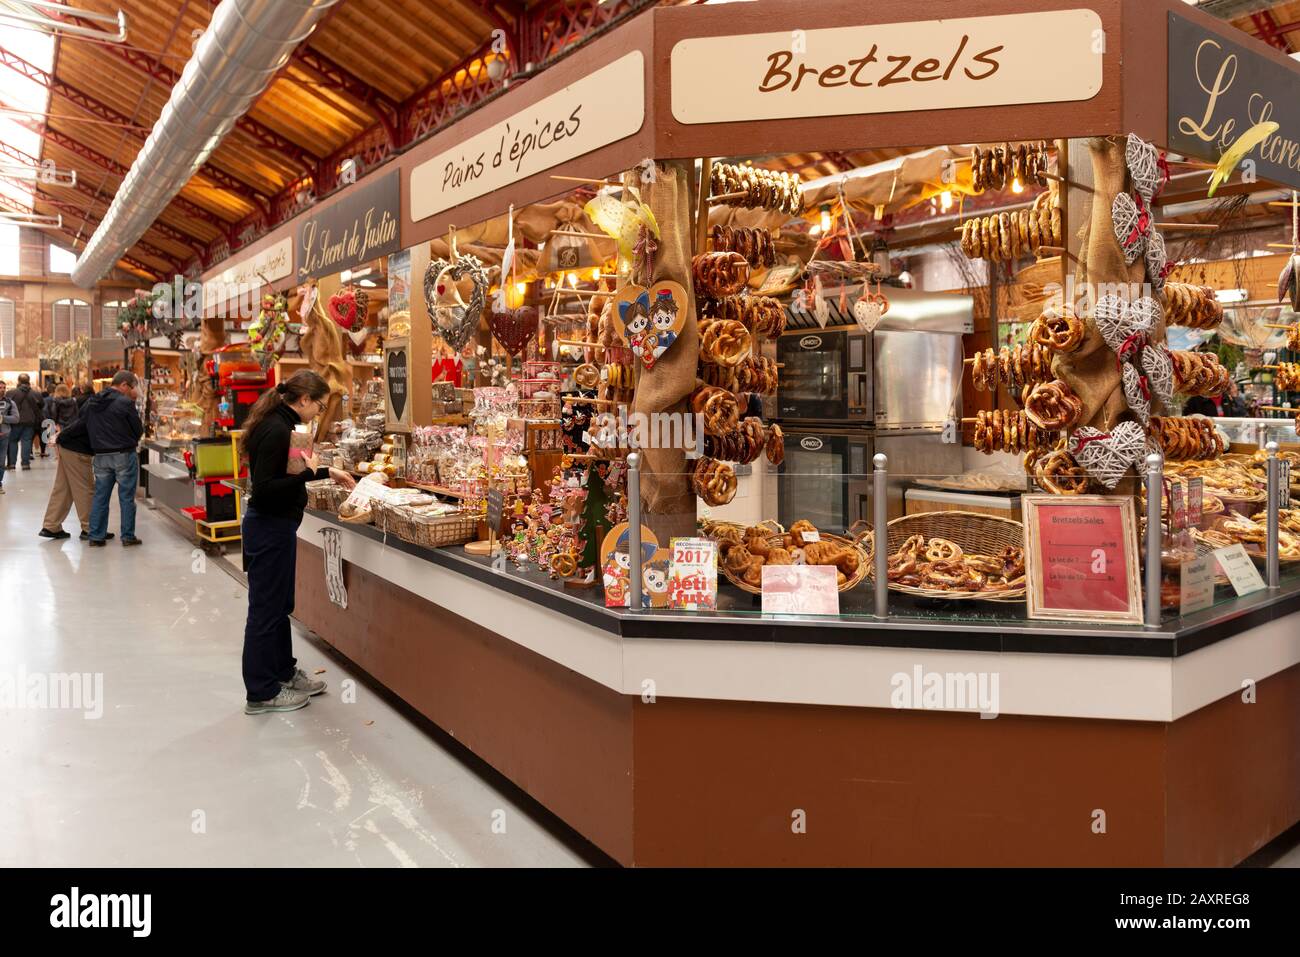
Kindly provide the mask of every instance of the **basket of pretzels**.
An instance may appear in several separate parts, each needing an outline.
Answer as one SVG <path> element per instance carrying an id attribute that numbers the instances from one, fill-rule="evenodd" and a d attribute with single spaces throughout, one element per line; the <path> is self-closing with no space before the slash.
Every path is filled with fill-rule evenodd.
<path id="1" fill-rule="evenodd" d="M 937 511 L 903 516 L 889 522 L 887 536 L 889 589 L 927 599 L 1019 602 L 1025 599 L 1025 566 L 1023 525 L 1017 521 L 992 515 L 961 511 Z"/>
<path id="2" fill-rule="evenodd" d="M 749 594 L 761 594 L 763 566 L 801 564 L 834 566 L 837 571 L 838 590 L 843 592 L 857 586 L 867 577 L 871 567 L 873 538 L 870 528 L 851 528 L 852 535 L 844 536 L 819 531 L 811 522 L 801 520 L 793 523 L 788 531 L 771 521 L 748 527 L 722 522 L 705 523 L 704 530 L 706 535 L 718 542 L 720 568 L 728 581 Z"/>

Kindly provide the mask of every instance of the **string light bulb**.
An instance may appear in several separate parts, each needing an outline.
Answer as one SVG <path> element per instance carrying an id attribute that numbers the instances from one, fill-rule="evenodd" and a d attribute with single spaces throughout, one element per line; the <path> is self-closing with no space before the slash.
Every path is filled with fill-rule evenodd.
<path id="1" fill-rule="evenodd" d="M 953 204 L 953 196 L 951 191 L 945 190 L 940 195 L 940 209 L 945 212 L 950 209 Z"/>
<path id="2" fill-rule="evenodd" d="M 829 232 L 831 228 L 831 216 L 828 208 L 823 207 L 821 211 L 820 228 L 822 232 Z"/>
<path id="3" fill-rule="evenodd" d="M 578 276 L 576 272 L 571 272 L 566 274 L 565 278 L 571 288 L 576 288 L 578 281 Z"/>
<path id="4" fill-rule="evenodd" d="M 1024 188 L 1018 177 L 1014 177 L 1012 183 L 1011 188 L 1013 193 L 1018 194 L 1023 192 Z"/>

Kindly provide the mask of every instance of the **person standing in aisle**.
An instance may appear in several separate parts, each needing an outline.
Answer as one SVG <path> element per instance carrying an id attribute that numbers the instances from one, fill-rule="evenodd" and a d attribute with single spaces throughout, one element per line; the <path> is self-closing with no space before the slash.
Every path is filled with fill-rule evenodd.
<path id="1" fill-rule="evenodd" d="M 21 465 L 24 470 L 30 469 L 34 433 L 39 424 L 41 409 L 41 396 L 31 388 L 29 375 L 25 373 L 18 376 L 18 385 L 10 397 L 18 409 L 19 419 L 11 432 L 7 461 L 9 470 L 13 470 L 19 459 L 19 453 L 21 450 Z"/>
<path id="2" fill-rule="evenodd" d="M 80 410 L 76 401 L 72 396 L 69 388 L 66 384 L 60 383 L 47 400 L 48 412 L 48 417 L 53 423 L 57 434 L 73 423 L 78 416 Z"/>
<path id="3" fill-rule="evenodd" d="M 60 432 L 56 440 L 58 449 L 56 474 L 39 535 L 43 538 L 57 540 L 71 537 L 62 527 L 71 508 L 75 505 L 81 528 L 80 538 L 83 542 L 88 540 L 94 488 L 93 457 L 85 416 L 80 416 Z M 111 540 L 115 535 L 107 531 L 104 539 Z"/>
<path id="4" fill-rule="evenodd" d="M 138 443 L 143 433 L 143 426 L 136 407 L 138 377 L 123 369 L 115 374 L 109 387 L 90 400 L 83 411 L 93 456 L 94 487 L 89 526 L 89 545 L 93 547 L 106 545 L 110 498 L 115 483 L 118 487 L 122 546 L 130 546 L 142 544 L 135 534 L 136 503 L 135 496 L 139 471 Z"/>
<path id="5" fill-rule="evenodd" d="M 317 374 L 305 369 L 263 394 L 250 410 L 244 425 L 243 449 L 249 465 L 250 492 L 242 522 L 242 543 L 248 587 L 248 608 L 242 655 L 242 670 L 246 693 L 245 713 L 251 715 L 298 710 L 327 688 L 324 681 L 313 680 L 297 667 L 292 653 L 290 615 L 293 610 L 296 575 L 297 533 L 307 501 L 306 481 L 329 476 L 348 487 L 355 484 L 350 474 L 332 469 L 320 469 L 314 456 L 291 460 L 291 435 L 297 425 L 309 422 L 324 410 L 330 395 L 329 385 Z"/>
<path id="6" fill-rule="evenodd" d="M 3 482 L 7 459 L 13 428 L 17 424 L 19 417 L 16 405 L 7 394 L 7 384 L 4 380 L 0 380 L 0 494 L 4 494 Z"/>
<path id="7" fill-rule="evenodd" d="M 90 385 L 83 382 L 75 389 L 73 394 L 79 414 L 84 407 L 85 403 L 95 394 Z"/>
<path id="8" fill-rule="evenodd" d="M 40 458 L 47 458 L 46 437 L 46 430 L 50 419 L 49 410 L 49 403 L 52 394 L 50 390 L 37 387 L 33 391 L 40 403 L 40 410 L 33 435 L 33 441 Z"/>

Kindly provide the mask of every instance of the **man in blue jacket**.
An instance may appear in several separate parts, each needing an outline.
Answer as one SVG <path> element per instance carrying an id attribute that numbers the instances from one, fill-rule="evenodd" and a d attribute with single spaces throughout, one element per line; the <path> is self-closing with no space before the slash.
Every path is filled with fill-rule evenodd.
<path id="1" fill-rule="evenodd" d="M 137 379 L 133 373 L 122 369 L 113 377 L 111 385 L 90 399 L 83 410 L 93 455 L 94 491 L 90 517 L 89 545 L 103 547 L 106 543 L 110 497 L 116 482 L 121 516 L 121 542 L 124 547 L 142 544 L 135 535 L 136 504 L 135 499 L 139 468 L 137 445 L 143 433 L 143 426 L 136 407 Z"/>

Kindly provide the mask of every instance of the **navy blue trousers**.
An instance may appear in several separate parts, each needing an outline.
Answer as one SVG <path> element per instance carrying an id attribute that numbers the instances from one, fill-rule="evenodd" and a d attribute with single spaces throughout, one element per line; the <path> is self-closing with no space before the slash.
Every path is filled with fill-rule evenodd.
<path id="1" fill-rule="evenodd" d="M 280 683 L 292 680 L 296 665 L 291 646 L 290 615 L 294 609 L 297 543 L 297 529 L 302 519 L 259 515 L 251 504 L 242 519 L 242 541 L 245 570 L 248 582 L 248 609 L 242 656 L 243 677 L 248 701 L 271 700 L 280 690 Z"/>

